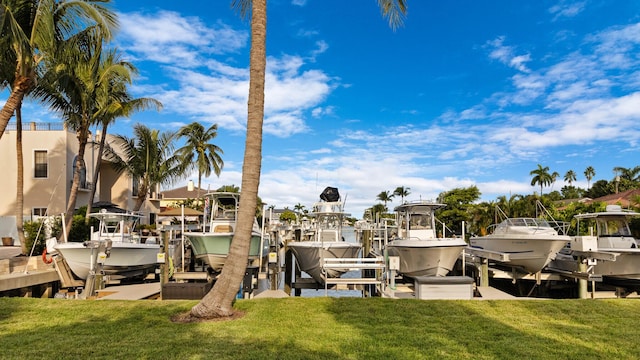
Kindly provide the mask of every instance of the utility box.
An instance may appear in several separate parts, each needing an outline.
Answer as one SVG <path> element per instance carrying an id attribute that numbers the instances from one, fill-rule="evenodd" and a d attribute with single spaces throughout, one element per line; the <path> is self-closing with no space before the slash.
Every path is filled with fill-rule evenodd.
<path id="1" fill-rule="evenodd" d="M 469 300 L 473 298 L 474 279 L 466 276 L 418 276 L 414 278 L 415 294 L 415 299 L 426 300 Z"/>
<path id="2" fill-rule="evenodd" d="M 399 256 L 389 256 L 388 259 L 388 266 L 389 270 L 396 270 L 396 271 L 400 269 L 400 260 Z"/>
<path id="3" fill-rule="evenodd" d="M 577 251 L 588 252 L 594 252 L 598 251 L 598 242 L 597 237 L 593 236 L 577 236 L 572 239 L 571 244 L 571 250 Z"/>
<path id="4" fill-rule="evenodd" d="M 200 300 L 208 293 L 212 286 L 212 282 L 169 282 L 162 285 L 162 300 Z"/>

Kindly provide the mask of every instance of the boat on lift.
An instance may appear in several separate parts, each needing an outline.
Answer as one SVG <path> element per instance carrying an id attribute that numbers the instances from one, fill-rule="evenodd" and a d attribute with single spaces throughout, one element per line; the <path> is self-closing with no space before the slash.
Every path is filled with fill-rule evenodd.
<path id="1" fill-rule="evenodd" d="M 323 269 L 323 259 L 328 258 L 356 258 L 360 256 L 361 244 L 345 241 L 342 235 L 342 227 L 344 218 L 348 215 L 343 212 L 343 205 L 337 188 L 327 187 L 320 196 L 322 201 L 313 204 L 313 211 L 309 214 L 313 219 L 311 237 L 307 240 L 288 243 L 288 247 L 294 255 L 300 270 L 305 272 L 313 278 L 318 284 L 324 284 L 326 278 L 336 278 L 342 276 L 349 269 Z"/>
<path id="2" fill-rule="evenodd" d="M 571 241 L 570 237 L 564 233 L 566 226 L 555 227 L 547 219 L 539 218 L 521 217 L 517 218 L 506 218 L 501 222 L 488 227 L 489 235 L 470 237 L 470 248 L 479 249 L 491 252 L 507 254 L 509 260 L 501 264 L 506 266 L 519 269 L 532 274 L 539 272 L 552 261 L 566 244 Z"/>
<path id="3" fill-rule="evenodd" d="M 602 282 L 621 287 L 628 286 L 635 289 L 640 289 L 640 240 L 633 236 L 629 223 L 634 217 L 639 217 L 640 213 L 623 209 L 618 205 L 607 205 L 605 211 L 601 212 L 587 213 L 576 215 L 578 235 L 572 238 L 567 247 L 562 250 L 556 259 L 548 266 L 553 270 L 557 270 L 573 272 L 578 272 L 578 261 L 585 260 L 590 258 L 595 259 L 589 274 L 602 277 Z"/>
<path id="4" fill-rule="evenodd" d="M 211 219 L 201 232 L 185 232 L 184 236 L 188 241 L 196 260 L 203 261 L 212 272 L 219 273 L 222 269 L 228 256 L 232 240 L 236 229 L 240 198 L 240 193 L 224 192 L 211 192 L 204 196 L 211 205 Z M 254 217 L 253 225 L 251 234 L 249 256 L 249 263 L 257 262 L 261 258 L 268 256 L 269 252 L 269 242 L 264 239 L 256 218 Z"/>
<path id="5" fill-rule="evenodd" d="M 418 201 L 404 203 L 394 209 L 396 213 L 397 233 L 385 247 L 389 256 L 399 256 L 399 273 L 409 277 L 424 276 L 446 276 L 453 268 L 455 263 L 467 244 L 462 238 L 452 237 L 438 237 L 436 226 L 435 210 L 447 205 L 430 201 Z"/>
<path id="6" fill-rule="evenodd" d="M 98 220 L 98 230 L 93 232 L 90 240 L 82 242 L 69 241 L 56 243 L 53 247 L 62 257 L 77 278 L 86 280 L 98 260 L 98 252 L 105 253 L 99 261 L 103 261 L 101 269 L 104 274 L 110 276 L 114 279 L 131 278 L 142 278 L 148 274 L 153 273 L 158 265 L 157 255 L 161 250 L 159 242 L 155 237 L 146 238 L 144 242 L 136 232 L 142 215 L 128 212 L 120 213 L 107 211 L 104 209 L 99 212 L 90 214 L 90 218 Z"/>

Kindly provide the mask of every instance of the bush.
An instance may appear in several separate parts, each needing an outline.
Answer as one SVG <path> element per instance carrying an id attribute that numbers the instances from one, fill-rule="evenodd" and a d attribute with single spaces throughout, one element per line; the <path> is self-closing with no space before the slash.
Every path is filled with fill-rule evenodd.
<path id="1" fill-rule="evenodd" d="M 23 226 L 25 235 L 25 241 L 28 255 L 30 253 L 33 247 L 33 254 L 37 255 L 42 253 L 46 247 L 46 243 L 47 235 L 46 227 L 43 225 L 43 221 L 40 220 L 36 221 L 26 221 Z M 33 245 L 35 241 L 37 236 L 37 242 L 34 249 Z"/>

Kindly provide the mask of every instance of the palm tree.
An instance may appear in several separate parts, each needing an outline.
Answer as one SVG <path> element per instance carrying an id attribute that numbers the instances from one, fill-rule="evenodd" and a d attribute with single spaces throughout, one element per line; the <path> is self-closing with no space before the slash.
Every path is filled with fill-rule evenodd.
<path id="1" fill-rule="evenodd" d="M 551 175 L 551 184 L 549 185 L 554 185 L 557 179 L 560 175 L 557 171 L 554 171 Z"/>
<path id="2" fill-rule="evenodd" d="M 97 118 L 102 127 L 96 164 L 92 178 L 93 182 L 90 194 L 85 217 L 87 225 L 90 219 L 89 216 L 96 191 L 96 184 L 100 173 L 108 128 L 118 117 L 128 117 L 134 112 L 148 109 L 153 107 L 157 110 L 162 109 L 162 104 L 157 100 L 150 98 L 132 98 L 127 91 L 127 85 L 130 85 L 132 81 L 132 75 L 137 74 L 137 70 L 133 64 L 122 60 L 117 50 L 113 49 L 107 53 L 105 59 L 100 65 L 105 68 L 97 73 L 113 76 L 110 81 L 101 82 L 100 85 L 105 87 L 98 95 L 105 97 L 97 102 L 101 105 L 100 111 L 102 115 Z M 112 69 L 109 72 L 105 69 Z"/>
<path id="3" fill-rule="evenodd" d="M 54 57 L 60 42 L 93 24 L 100 26 L 105 39 L 111 39 L 111 29 L 115 27 L 117 22 L 115 15 L 105 4 L 109 0 L 62 1 L 48 0 L 3 0 L 0 4 L 0 25 L 1 51 L 3 55 L 3 67 L 11 67 L 11 71 L 2 71 L 1 74 L 12 74 L 10 79 L 4 78 L 0 81 L 3 85 L 10 82 L 11 93 L 0 112 L 0 139 L 10 119 L 25 97 L 35 86 L 39 68 L 43 66 L 45 61 L 52 65 L 56 62 L 50 57 Z M 13 63 L 5 63 L 6 59 Z"/>
<path id="4" fill-rule="evenodd" d="M 617 174 L 619 174 L 620 179 L 622 179 L 630 181 L 640 181 L 640 166 L 637 166 L 633 168 L 615 167 L 614 166 L 613 171 Z"/>
<path id="5" fill-rule="evenodd" d="M 266 0 L 233 0 L 232 5 L 244 16 L 251 12 L 251 29 L 250 72 L 247 127 L 241 186 L 242 190 L 237 226 L 223 271 L 210 292 L 205 295 L 200 302 L 193 307 L 190 312 L 192 316 L 201 318 L 230 316 L 234 313 L 232 305 L 246 270 L 253 217 L 251 209 L 256 207 L 261 165 L 262 133 L 262 126 L 264 115 L 264 91 L 266 64 L 266 27 L 267 13 Z M 388 17 L 393 28 L 402 22 L 402 16 L 406 11 L 405 0 L 377 0 L 384 15 Z"/>
<path id="6" fill-rule="evenodd" d="M 21 251 L 23 255 L 28 255 L 24 233 L 24 214 L 23 216 L 24 208 L 24 168 L 23 157 L 22 134 L 22 116 L 21 105 L 20 103 L 16 109 L 16 146 L 17 172 L 16 203 L 16 207 L 15 211 L 16 217 L 16 223 L 18 236 L 21 246 Z"/>
<path id="7" fill-rule="evenodd" d="M 383 202 L 384 203 L 385 211 L 387 211 L 387 202 L 391 202 L 394 195 L 391 195 L 389 191 L 383 191 L 377 195 L 376 200 L 379 200 Z"/>
<path id="8" fill-rule="evenodd" d="M 401 198 L 401 204 L 405 203 L 404 202 L 404 198 L 410 194 L 410 188 L 402 186 L 400 186 L 395 189 L 393 193 L 394 196 L 400 196 Z"/>
<path id="9" fill-rule="evenodd" d="M 220 154 L 223 153 L 222 149 L 210 142 L 217 136 L 217 124 L 214 124 L 205 131 L 204 126 L 197 122 L 182 127 L 178 132 L 176 136 L 186 138 L 186 144 L 181 148 L 177 152 L 181 162 L 186 170 L 198 169 L 198 190 L 197 195 L 198 203 L 200 199 L 201 180 L 203 175 L 209 177 L 213 171 L 219 177 L 224 164 Z"/>
<path id="10" fill-rule="evenodd" d="M 134 129 L 134 137 L 130 138 L 123 135 L 115 135 L 113 143 L 105 148 L 105 154 L 107 159 L 112 162 L 113 167 L 117 173 L 126 172 L 134 182 L 134 187 L 138 189 L 137 196 L 133 211 L 139 211 L 149 192 L 158 185 L 170 185 L 183 176 L 178 157 L 174 155 L 172 142 L 176 135 L 168 131 L 161 133 L 157 130 L 152 130 L 141 124 L 135 124 Z"/>
<path id="11" fill-rule="evenodd" d="M 572 186 L 572 183 L 577 180 L 576 173 L 572 170 L 568 170 L 564 176 L 564 180 L 569 183 L 570 186 Z"/>
<path id="12" fill-rule="evenodd" d="M 294 207 L 299 223 L 301 215 L 304 213 L 305 207 L 305 206 L 300 203 L 299 203 L 295 205 Z"/>
<path id="13" fill-rule="evenodd" d="M 531 182 L 532 186 L 539 184 L 541 189 L 540 194 L 541 196 L 543 187 L 549 185 L 553 183 L 553 178 L 549 171 L 549 167 L 542 167 L 542 165 L 538 164 L 538 168 L 530 172 L 530 175 L 534 175 Z"/>
<path id="14" fill-rule="evenodd" d="M 70 230 L 81 178 L 81 172 L 85 167 L 84 159 L 91 126 L 103 119 L 103 115 L 108 111 L 107 104 L 112 95 L 107 92 L 112 88 L 112 84 L 128 74 L 127 66 L 116 66 L 108 61 L 114 60 L 107 54 L 102 51 L 105 36 L 100 26 L 93 26 L 82 31 L 61 43 L 54 56 L 48 59 L 56 62 L 49 64 L 49 71 L 43 74 L 42 81 L 34 90 L 34 94 L 50 105 L 51 109 L 61 114 L 67 126 L 76 132 L 78 143 L 78 153 L 75 160 L 75 169 L 65 215 L 66 233 Z"/>
<path id="15" fill-rule="evenodd" d="M 593 167 L 592 166 L 588 166 L 585 170 L 584 173 L 586 180 L 587 178 L 588 184 L 587 188 L 589 189 L 590 187 L 590 182 L 593 178 L 595 175 L 595 171 Z"/>
<path id="16" fill-rule="evenodd" d="M 224 192 L 239 193 L 241 188 L 233 184 L 231 185 L 224 185 L 217 189 L 216 191 L 220 192 Z"/>

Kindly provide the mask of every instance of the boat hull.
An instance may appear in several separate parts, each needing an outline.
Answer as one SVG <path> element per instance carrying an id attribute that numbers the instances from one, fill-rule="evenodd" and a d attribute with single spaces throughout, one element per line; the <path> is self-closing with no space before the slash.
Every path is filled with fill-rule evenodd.
<path id="1" fill-rule="evenodd" d="M 458 258 L 467 244 L 461 239 L 410 240 L 398 239 L 389 243 L 386 248 L 389 256 L 398 256 L 400 261 L 400 266 L 399 273 L 410 277 L 421 276 L 446 276 L 453 268 Z"/>
<path id="2" fill-rule="evenodd" d="M 347 269 L 328 269 L 325 276 L 322 270 L 322 259 L 327 258 L 358 258 L 361 248 L 360 244 L 345 242 L 328 242 L 304 241 L 302 242 L 295 242 L 287 244 L 293 253 L 300 270 L 305 272 L 311 276 L 317 283 L 324 284 L 326 277 L 331 278 L 337 278 L 349 270 Z"/>
<path id="3" fill-rule="evenodd" d="M 529 273 L 536 273 L 540 271 L 554 259 L 555 259 L 559 251 L 565 247 L 567 243 L 571 241 L 570 236 L 561 235 L 557 235 L 547 238 L 533 238 L 527 235 L 520 235 L 512 234 L 507 236 L 499 235 L 490 235 L 470 239 L 470 246 L 474 248 L 508 254 L 510 261 L 503 263 L 508 266 L 520 268 Z"/>
<path id="4" fill-rule="evenodd" d="M 154 271 L 157 265 L 157 255 L 160 251 L 159 244 L 146 244 L 113 242 L 109 255 L 106 259 L 102 267 L 104 274 L 119 278 L 141 277 Z M 74 242 L 56 244 L 55 248 L 65 261 L 75 276 L 82 280 L 86 280 L 90 272 L 92 261 L 92 257 L 98 249 L 87 247 L 82 243 Z"/>
<path id="5" fill-rule="evenodd" d="M 615 261 L 611 261 L 597 260 L 596 265 L 592 267 L 591 274 L 603 276 L 605 284 L 608 278 L 613 279 L 625 279 L 640 280 L 640 249 L 599 249 L 606 252 L 618 253 Z M 564 271 L 575 272 L 579 272 L 578 261 L 573 255 L 569 254 L 561 253 L 557 257 L 550 265 L 552 268 Z"/>
<path id="6" fill-rule="evenodd" d="M 210 267 L 214 272 L 220 272 L 224 265 L 228 256 L 233 237 L 233 233 L 185 233 L 185 237 L 189 240 L 195 258 L 202 261 Z M 269 255 L 269 244 L 265 241 L 262 247 L 261 253 L 261 235 L 258 233 L 253 233 L 251 239 L 249 254 L 249 260 L 252 261 L 259 259 L 260 255 L 264 257 Z"/>

